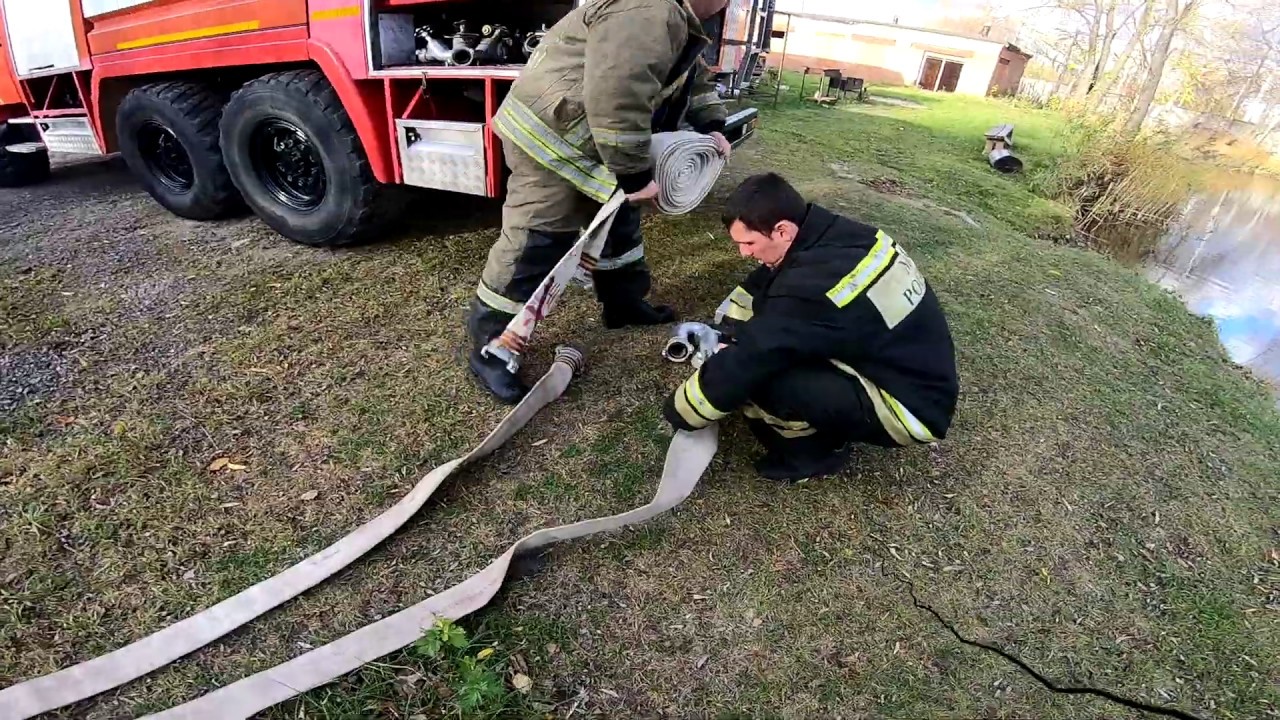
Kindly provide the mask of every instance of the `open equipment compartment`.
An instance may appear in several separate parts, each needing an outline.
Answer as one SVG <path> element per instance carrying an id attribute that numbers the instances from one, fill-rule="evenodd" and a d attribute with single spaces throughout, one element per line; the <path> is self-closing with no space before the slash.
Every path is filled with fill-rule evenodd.
<path id="1" fill-rule="evenodd" d="M 574 0 L 373 0 L 368 21 L 371 75 L 384 79 L 393 140 L 392 151 L 398 181 L 413 186 L 489 196 L 500 195 L 503 174 L 499 143 L 490 122 L 498 106 L 548 28 L 579 4 Z"/>
<path id="2" fill-rule="evenodd" d="M 510 68 L 516 70 L 525 64 L 547 30 L 579 4 L 573 0 L 549 0 L 542 2 L 518 0 L 383 0 L 376 5 L 370 28 L 373 71 L 443 68 Z"/>

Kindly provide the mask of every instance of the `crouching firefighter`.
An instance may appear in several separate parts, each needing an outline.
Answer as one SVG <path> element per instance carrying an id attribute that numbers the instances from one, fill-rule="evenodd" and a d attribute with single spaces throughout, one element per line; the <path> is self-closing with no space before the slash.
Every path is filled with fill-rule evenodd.
<path id="1" fill-rule="evenodd" d="M 726 0 L 595 0 L 572 11 L 549 31 L 493 119 L 510 170 L 500 239 L 492 246 L 470 312 L 468 327 L 472 348 L 468 366 L 500 402 L 516 403 L 528 388 L 501 358 L 483 352 L 486 345 L 501 333 L 618 188 L 629 198 L 617 215 L 591 279 L 608 329 L 673 322 L 673 309 L 647 303 L 651 280 L 643 249 L 638 204 L 653 201 L 661 192 L 654 178 L 650 149 L 652 133 L 678 130 L 686 120 L 695 130 L 714 137 L 726 158 L 732 150 L 723 133 L 727 115 L 701 55 L 710 43 L 700 24 L 725 8 Z"/>
<path id="2" fill-rule="evenodd" d="M 767 452 L 754 466 L 766 478 L 791 481 L 839 472 L 847 462 L 852 442 L 891 447 L 937 442 L 946 435 L 957 403 L 958 383 L 952 338 L 938 299 L 909 255 L 887 233 L 807 203 L 780 175 L 768 174 L 751 177 L 731 195 L 722 218 L 741 254 L 763 263 L 726 300 L 717 313 L 725 344 L 666 400 L 664 415 L 675 428 L 690 430 L 705 427 L 740 409 Z"/>

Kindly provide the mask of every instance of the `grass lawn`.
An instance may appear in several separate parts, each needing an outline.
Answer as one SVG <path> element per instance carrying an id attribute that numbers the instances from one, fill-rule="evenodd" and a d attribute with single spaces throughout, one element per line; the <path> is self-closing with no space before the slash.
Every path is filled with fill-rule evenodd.
<path id="1" fill-rule="evenodd" d="M 706 317 L 747 270 L 718 224 L 718 200 L 751 171 L 778 169 L 816 201 L 884 228 L 913 253 L 944 303 L 957 341 L 963 394 L 951 437 L 934 448 L 861 450 L 844 476 L 787 488 L 753 477 L 751 436 L 733 421 L 702 489 L 680 509 L 641 529 L 558 548 L 542 571 L 509 586 L 491 607 L 462 621 L 471 645 L 398 654 L 270 712 L 277 718 L 437 717 L 467 703 L 478 717 L 581 716 L 1131 718 L 1135 714 L 1099 700 L 1052 695 L 994 655 L 964 647 L 910 602 L 900 578 L 968 635 L 1004 645 L 1049 676 L 1225 719 L 1263 718 L 1280 713 L 1280 415 L 1266 389 L 1228 361 L 1209 322 L 1190 316 L 1174 298 L 1103 256 L 1051 243 L 1069 228 L 1070 210 L 1033 194 L 1031 176 L 1060 158 L 1061 118 L 995 101 L 875 89 L 925 106 L 799 104 L 794 92 L 781 108 L 765 107 L 761 129 L 702 212 L 645 223 L 658 294 L 687 317 Z M 0 349 L 66 348 L 87 337 L 99 339 L 74 355 L 75 382 L 56 395 L 0 417 L 0 686 L 60 668 L 121 646 L 284 569 L 383 510 L 428 470 L 480 440 L 503 413 L 469 381 L 460 361 L 463 313 L 495 228 L 489 204 L 455 228 L 416 228 L 392 243 L 326 255 L 303 250 L 248 265 L 172 254 L 181 278 L 223 277 L 164 317 L 131 318 L 110 294 L 68 286 L 65 272 L 0 263 Z M 160 709 L 290 658 L 435 593 L 474 573 L 515 539 L 536 528 L 628 509 L 649 500 L 668 440 L 659 404 L 687 371 L 659 360 L 666 330 L 603 332 L 592 300 L 578 291 L 543 328 L 527 372 L 541 374 L 556 342 L 573 342 L 588 352 L 588 371 L 499 455 L 442 490 L 408 529 L 333 580 L 187 659 L 62 716 L 116 717 Z M 983 129 L 1013 121 L 1027 176 L 996 175 L 981 153 Z M 219 456 L 247 467 L 237 472 L 205 470 Z M 533 680 L 527 694 L 510 689 L 517 671 Z"/>

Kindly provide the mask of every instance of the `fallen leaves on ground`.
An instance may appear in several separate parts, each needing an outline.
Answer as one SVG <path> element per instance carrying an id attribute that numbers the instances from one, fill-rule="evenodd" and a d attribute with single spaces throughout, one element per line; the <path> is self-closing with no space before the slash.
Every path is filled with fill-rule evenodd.
<path id="1" fill-rule="evenodd" d="M 519 692 L 526 695 L 530 690 L 532 686 L 532 682 L 531 678 L 523 673 L 516 673 L 511 680 L 512 687 Z"/>

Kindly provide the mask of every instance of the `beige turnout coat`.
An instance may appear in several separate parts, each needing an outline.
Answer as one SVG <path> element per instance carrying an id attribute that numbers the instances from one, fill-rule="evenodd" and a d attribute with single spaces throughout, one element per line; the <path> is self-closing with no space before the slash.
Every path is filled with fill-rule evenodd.
<path id="1" fill-rule="evenodd" d="M 641 189 L 653 179 L 649 140 L 653 132 L 676 130 L 683 119 L 699 132 L 722 131 L 727 114 L 701 55 L 710 43 L 693 11 L 681 0 L 594 0 L 568 14 L 549 31 L 495 116 L 496 133 L 601 203 L 620 187 L 626 193 Z"/>

